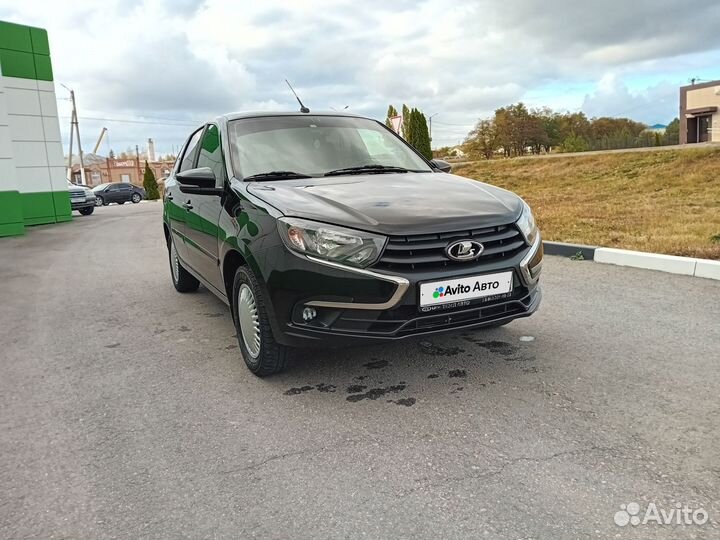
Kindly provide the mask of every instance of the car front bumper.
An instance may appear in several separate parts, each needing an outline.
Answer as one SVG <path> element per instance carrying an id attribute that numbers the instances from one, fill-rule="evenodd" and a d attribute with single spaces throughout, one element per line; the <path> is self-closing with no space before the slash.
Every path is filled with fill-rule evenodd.
<path id="1" fill-rule="evenodd" d="M 71 199 L 71 208 L 74 212 L 74 210 L 79 210 L 84 208 L 93 207 L 96 205 L 96 197 L 90 198 L 89 197 L 84 200 L 75 200 Z"/>
<path id="2" fill-rule="evenodd" d="M 538 309 L 542 295 L 539 285 L 543 254 L 542 242 L 539 236 L 534 244 L 509 259 L 454 268 L 450 267 L 442 271 L 398 273 L 353 268 L 292 253 L 279 246 L 269 251 L 284 250 L 284 254 L 274 253 L 271 271 L 265 278 L 275 339 L 288 346 L 341 346 L 351 343 L 394 340 L 425 334 L 495 325 L 531 315 Z M 494 273 L 511 270 L 513 286 L 509 293 L 489 298 L 456 303 L 426 313 L 419 308 L 419 283 Z M 309 307 L 316 316 L 306 321 Z"/>

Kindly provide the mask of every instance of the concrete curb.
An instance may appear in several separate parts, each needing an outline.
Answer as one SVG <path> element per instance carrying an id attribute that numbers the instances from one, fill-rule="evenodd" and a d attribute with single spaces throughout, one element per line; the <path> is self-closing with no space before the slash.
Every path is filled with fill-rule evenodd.
<path id="1" fill-rule="evenodd" d="M 569 257 L 574 257 L 582 253 L 583 260 L 594 260 L 594 255 L 597 248 L 593 246 L 544 241 L 543 244 L 544 253 L 548 255 L 555 255 Z"/>
<path id="2" fill-rule="evenodd" d="M 593 260 L 597 263 L 631 267 L 702 278 L 720 280 L 720 261 L 688 257 L 684 257 L 611 248 L 605 248 L 553 242 L 544 242 L 545 255 L 573 256 L 580 251 L 586 260 Z"/>

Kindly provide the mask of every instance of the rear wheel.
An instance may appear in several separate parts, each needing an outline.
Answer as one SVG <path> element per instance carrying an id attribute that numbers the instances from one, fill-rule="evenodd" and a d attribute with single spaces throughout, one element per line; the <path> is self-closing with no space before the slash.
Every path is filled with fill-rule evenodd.
<path id="1" fill-rule="evenodd" d="M 289 348 L 276 342 L 273 336 L 261 288 L 255 276 L 247 266 L 241 266 L 236 272 L 233 285 L 233 293 L 232 310 L 240 349 L 247 366 L 256 376 L 263 377 L 282 371 L 286 367 Z"/>
<path id="2" fill-rule="evenodd" d="M 169 242 L 169 259 L 173 284 L 175 288 L 178 292 L 184 293 L 196 291 L 199 286 L 199 281 L 182 266 L 178 257 L 174 240 L 171 238 Z"/>
<path id="3" fill-rule="evenodd" d="M 79 213 L 82 215 L 86 216 L 91 215 L 94 211 L 94 207 L 90 206 L 92 207 L 87 207 L 79 209 Z"/>
<path id="4" fill-rule="evenodd" d="M 132 196 L 131 201 L 132 199 L 132 203 L 136 204 L 140 202 L 142 199 L 141 195 L 137 193 L 134 193 Z"/>

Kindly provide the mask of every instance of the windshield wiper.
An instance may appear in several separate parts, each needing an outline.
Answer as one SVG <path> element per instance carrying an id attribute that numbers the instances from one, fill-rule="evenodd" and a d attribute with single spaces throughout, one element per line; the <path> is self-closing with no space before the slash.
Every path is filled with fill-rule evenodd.
<path id="1" fill-rule="evenodd" d="M 353 167 L 342 168 L 330 171 L 324 174 L 324 176 L 333 176 L 351 174 L 376 173 L 406 173 L 410 170 L 402 167 L 374 164 L 366 165 Z"/>
<path id="2" fill-rule="evenodd" d="M 247 181 L 268 180 L 297 179 L 311 178 L 311 176 L 291 171 L 277 170 L 279 171 L 272 171 L 251 175 L 243 178 Z"/>

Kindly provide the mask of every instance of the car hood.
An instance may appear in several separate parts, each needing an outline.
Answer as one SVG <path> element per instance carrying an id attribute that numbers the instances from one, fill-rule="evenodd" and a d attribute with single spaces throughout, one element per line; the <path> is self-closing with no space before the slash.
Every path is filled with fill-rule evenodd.
<path id="1" fill-rule="evenodd" d="M 73 187 L 68 187 L 68 192 L 71 193 L 81 193 L 87 196 L 93 195 L 94 197 L 94 193 L 90 188 L 78 186 L 71 186 Z"/>
<path id="2" fill-rule="evenodd" d="M 417 234 L 486 227 L 511 223 L 519 217 L 522 209 L 521 199 L 513 193 L 473 180 L 446 173 L 400 173 L 396 174 L 374 174 L 254 183 L 248 185 L 249 192 L 270 204 L 286 215 L 311 219 L 386 234 Z"/>

